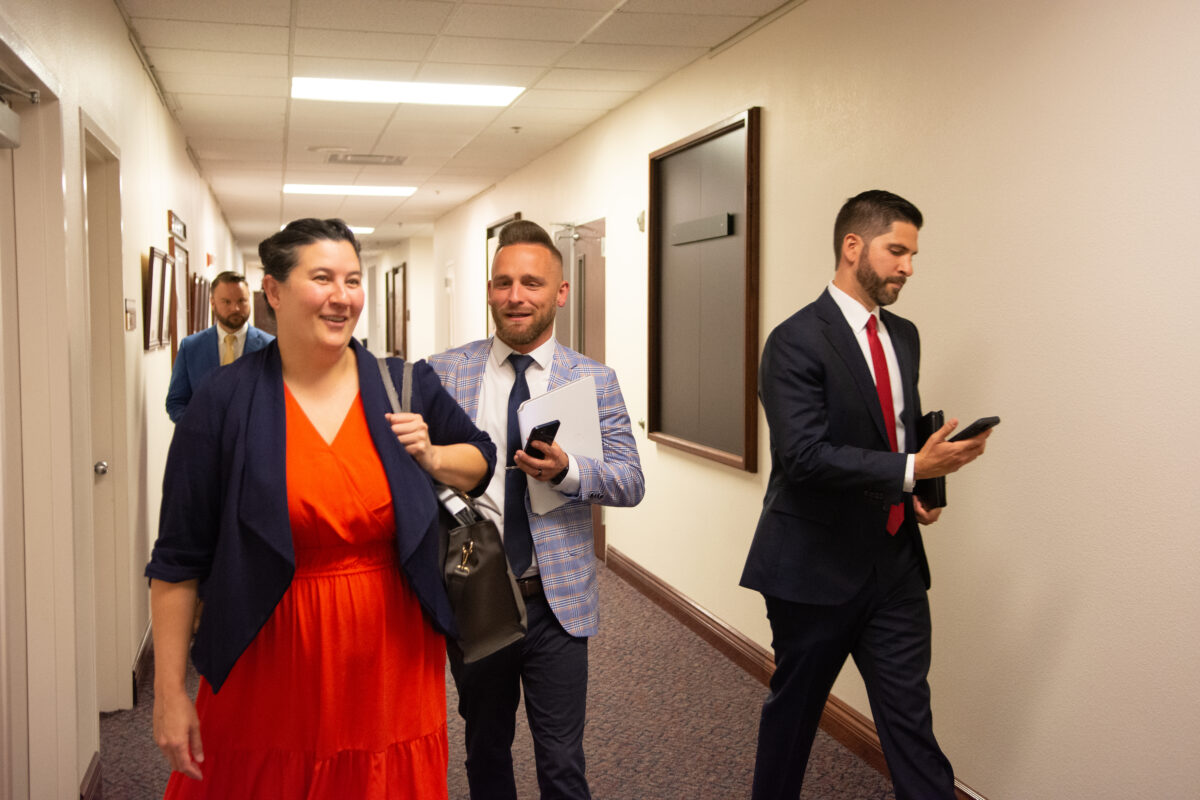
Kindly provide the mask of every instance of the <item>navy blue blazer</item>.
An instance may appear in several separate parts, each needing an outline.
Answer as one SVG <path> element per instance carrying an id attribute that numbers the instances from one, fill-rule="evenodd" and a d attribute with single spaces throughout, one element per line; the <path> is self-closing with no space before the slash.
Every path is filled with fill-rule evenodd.
<path id="1" fill-rule="evenodd" d="M 215 324 L 206 329 L 186 337 L 182 341 L 173 366 L 171 378 L 166 398 L 166 410 L 172 422 L 178 423 L 194 393 L 209 374 L 220 365 L 220 342 L 218 334 L 218 326 Z M 275 336 L 249 325 L 243 351 L 244 355 L 260 350 L 273 340 Z"/>
<path id="2" fill-rule="evenodd" d="M 196 669 L 218 691 L 235 662 L 270 616 L 292 580 L 295 564 L 286 493 L 286 415 L 281 362 L 277 343 L 263 348 L 216 372 L 201 386 L 173 435 L 165 470 L 158 536 L 145 575 L 172 583 L 198 578 L 205 607 L 191 650 Z M 374 356 L 355 341 L 350 342 L 358 360 L 359 390 L 370 434 L 385 471 L 394 502 L 399 563 L 432 625 L 445 634 L 456 635 L 453 616 L 442 582 L 437 507 L 430 477 L 398 443 L 385 416 L 391 409 Z M 442 387 L 433 369 L 421 360 L 414 365 L 412 409 L 425 417 L 433 444 L 472 443 L 485 457 L 489 469 L 473 493 L 484 492 L 495 465 L 495 447 Z M 388 363 L 398 389 L 403 361 L 391 358 Z"/>
<path id="3" fill-rule="evenodd" d="M 926 586 L 929 582 L 929 570 L 909 494 L 903 492 L 906 455 L 891 451 L 875 385 L 859 344 L 828 289 L 818 299 L 780 324 L 768 337 L 760 362 L 759 393 L 769 424 L 772 467 L 762 511 L 740 582 L 742 586 L 792 602 L 828 605 L 846 602 L 864 585 L 881 550 L 887 543 L 886 522 L 889 506 L 903 501 L 906 506 L 904 528 L 913 538 Z M 880 314 L 895 349 L 904 399 L 905 452 L 917 451 L 916 422 L 921 414 L 918 386 L 920 343 L 914 324 L 883 309 Z"/>

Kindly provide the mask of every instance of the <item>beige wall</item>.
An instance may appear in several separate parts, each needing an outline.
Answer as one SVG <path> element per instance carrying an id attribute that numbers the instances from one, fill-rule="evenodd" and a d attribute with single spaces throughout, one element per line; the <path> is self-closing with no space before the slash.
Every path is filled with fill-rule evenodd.
<path id="1" fill-rule="evenodd" d="M 894 310 L 919 322 L 923 336 L 922 400 L 963 418 L 996 413 L 1004 418 L 983 461 L 949 480 L 950 508 L 926 537 L 934 574 L 934 709 L 938 734 L 961 779 L 989 798 L 1182 797 L 1194 794 L 1194 748 L 1200 737 L 1198 659 L 1200 494 L 1189 486 L 1200 444 L 1192 419 L 1200 396 L 1197 337 L 1187 331 L 1188 311 L 1165 301 L 1190 298 L 1194 269 L 1188 256 L 1200 191 L 1199 110 L 1194 80 L 1200 66 L 1191 37 L 1200 27 L 1200 5 L 1177 0 L 1130 4 L 1019 1 L 1001 4 L 811 0 L 765 29 L 659 85 L 437 224 L 434 262 L 456 288 L 436 333 L 439 348 L 483 335 L 483 227 L 514 210 L 540 222 L 606 218 L 609 330 L 607 348 L 634 420 L 645 418 L 647 240 L 634 221 L 647 204 L 647 153 L 753 105 L 763 106 L 762 334 L 816 296 L 832 275 L 831 221 L 842 200 L 864 188 L 887 187 L 915 201 L 927 215 L 915 275 Z M 761 598 L 736 586 L 770 467 L 750 476 L 648 442 L 635 427 L 649 488 L 641 508 L 608 512 L 609 543 L 765 646 L 770 638 Z M 858 676 L 848 667 L 834 693 L 868 712 Z"/>
<path id="2" fill-rule="evenodd" d="M 121 161 L 121 257 L 118 269 L 124 297 L 137 299 L 141 323 L 141 259 L 151 246 L 167 249 L 167 209 L 175 210 L 188 225 L 188 247 L 193 267 L 203 265 L 206 253 L 214 254 L 217 268 L 240 268 L 240 260 L 218 206 L 188 157 L 181 134 L 154 91 L 135 54 L 116 6 L 92 0 L 68 0 L 54 3 L 11 3 L 0 7 L 0 55 L 48 92 L 37 110 L 22 112 L 44 124 L 24 130 L 29 139 L 16 158 L 26 160 L 35 149 L 43 153 L 40 174 L 26 180 L 45 192 L 46 202 L 17 212 L 38 222 L 17 231 L 27 240 L 39 237 L 38 262 L 18 258 L 22 461 L 9 460 L 16 444 L 6 441 L 5 470 L 20 462 L 24 470 L 23 530 L 5 530 L 5 536 L 24 537 L 28 673 L 28 776 L 5 776 L 18 784 L 27 778 L 31 797 L 67 797 L 77 794 L 82 773 L 99 744 L 94 652 L 97 647 L 120 647 L 126 682 L 147 621 L 146 588 L 140 576 L 156 529 L 162 468 L 172 429 L 162 406 L 170 373 L 170 350 L 143 353 L 140 331 L 125 334 L 119 358 L 126 376 L 123 439 L 111 457 L 114 470 L 123 470 L 130 492 L 118 501 L 128 528 L 118 531 L 116 569 L 125 600 L 92 596 L 96 539 L 91 511 L 91 443 L 88 303 L 88 281 L 83 232 L 83 125 L 114 146 Z M 95 603 L 125 602 L 115 631 L 95 631 Z M 13 768 L 25 770 L 23 758 Z"/>

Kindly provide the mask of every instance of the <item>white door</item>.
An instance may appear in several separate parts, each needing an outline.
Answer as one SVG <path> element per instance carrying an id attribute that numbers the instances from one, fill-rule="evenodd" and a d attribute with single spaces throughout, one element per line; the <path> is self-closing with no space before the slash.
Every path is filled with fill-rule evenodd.
<path id="1" fill-rule="evenodd" d="M 96 130 L 84 129 L 85 159 L 85 196 L 90 325 L 90 359 L 92 519 L 94 536 L 95 648 L 97 701 L 100 712 L 133 707 L 132 671 L 134 648 L 129 620 L 132 587 L 137 581 L 130 568 L 132 556 L 124 505 L 130 471 L 123 455 L 125 402 L 124 319 L 121 262 L 119 157 Z"/>

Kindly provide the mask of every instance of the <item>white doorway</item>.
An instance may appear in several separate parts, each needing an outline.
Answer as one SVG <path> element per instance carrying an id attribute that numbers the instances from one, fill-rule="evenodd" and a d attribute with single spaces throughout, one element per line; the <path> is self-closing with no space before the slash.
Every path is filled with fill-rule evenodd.
<path id="1" fill-rule="evenodd" d="M 127 502 L 131 471 L 126 453 L 126 379 L 124 344 L 126 328 L 122 275 L 120 165 L 118 150 L 87 117 L 81 119 L 84 153 L 84 200 L 89 303 L 89 382 L 91 405 L 91 462 L 93 539 L 94 651 L 97 704 L 100 712 L 133 707 L 133 663 L 136 645 L 132 640 L 132 591 L 138 580 L 131 570 L 133 558 Z"/>

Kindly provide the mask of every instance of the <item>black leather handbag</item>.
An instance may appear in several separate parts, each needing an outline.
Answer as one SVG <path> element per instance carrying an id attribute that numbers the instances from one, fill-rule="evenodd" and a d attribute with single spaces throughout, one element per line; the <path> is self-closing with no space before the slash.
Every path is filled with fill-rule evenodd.
<path id="1" fill-rule="evenodd" d="M 494 522 L 479 511 L 478 502 L 453 487 L 435 483 L 435 490 L 439 500 L 439 527 L 441 532 L 443 560 L 443 579 L 460 636 L 453 642 L 462 653 L 464 662 L 474 662 L 522 639 L 527 629 L 526 609 L 519 588 L 511 571 L 499 532 Z M 412 363 L 405 361 L 399 398 L 385 359 L 379 358 L 378 362 L 392 408 L 397 413 L 407 413 L 411 410 Z"/>

